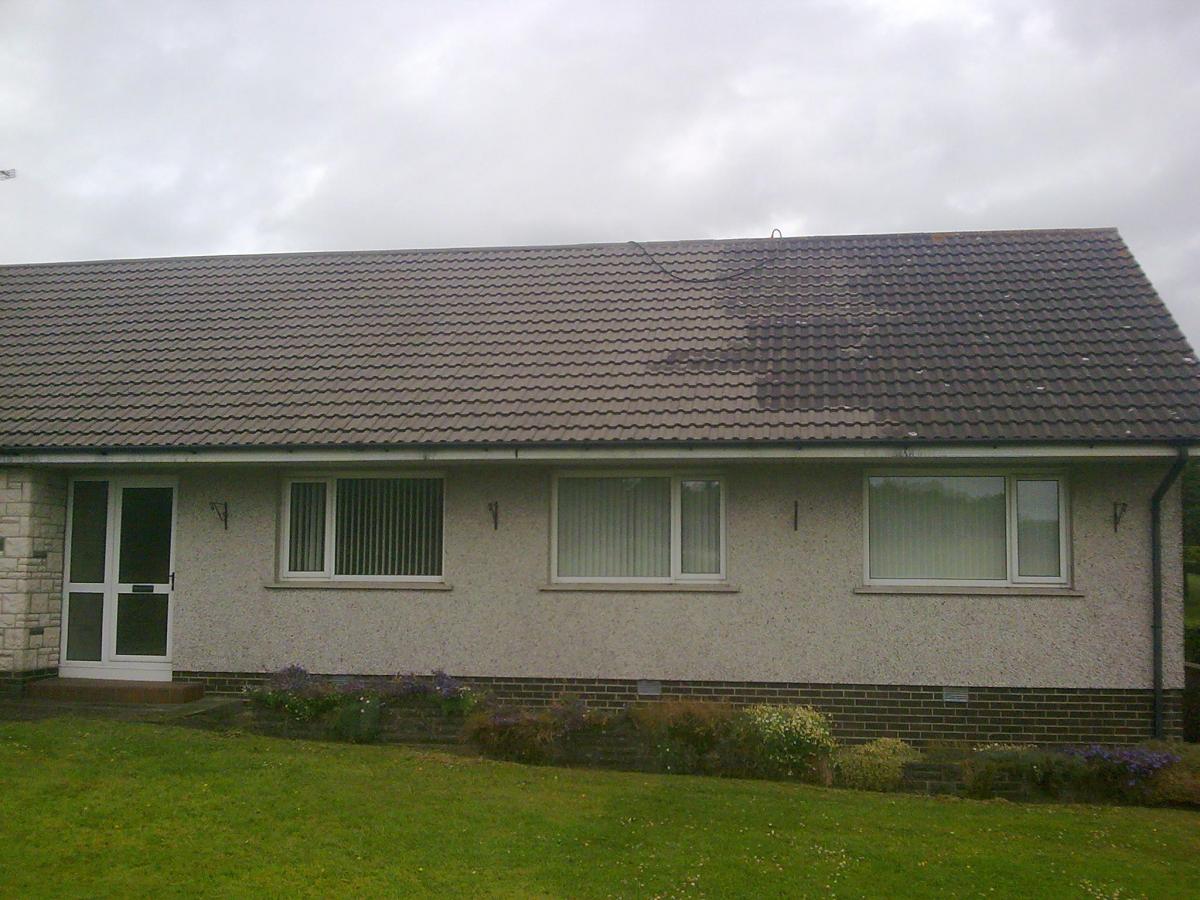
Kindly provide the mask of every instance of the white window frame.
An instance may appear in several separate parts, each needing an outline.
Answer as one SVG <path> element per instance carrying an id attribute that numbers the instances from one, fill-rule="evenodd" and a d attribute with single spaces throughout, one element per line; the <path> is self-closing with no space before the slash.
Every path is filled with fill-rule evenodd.
<path id="1" fill-rule="evenodd" d="M 954 468 L 950 469 L 915 469 L 890 468 L 865 471 L 862 482 L 863 500 L 863 584 L 873 586 L 988 587 L 1026 587 L 1031 586 L 1070 587 L 1072 570 L 1070 510 L 1070 487 L 1067 473 L 1062 470 Z M 1005 481 L 1006 521 L 1006 578 L 996 579 L 872 578 L 870 570 L 870 478 L 927 476 L 1003 477 Z M 1058 577 L 1022 576 L 1018 575 L 1017 481 L 1057 481 L 1059 488 L 1059 552 L 1060 571 Z"/>
<path id="2" fill-rule="evenodd" d="M 173 663 L 176 558 L 178 535 L 179 484 L 176 476 L 126 475 L 102 472 L 74 475 L 69 478 L 64 538 L 62 597 L 59 657 L 59 672 L 62 677 L 97 678 L 121 680 L 170 680 Z M 124 488 L 165 487 L 172 490 L 171 538 L 168 582 L 162 585 L 167 598 L 167 622 L 165 654 L 161 656 L 116 654 L 118 608 L 120 591 L 119 572 L 121 514 L 124 501 Z M 76 582 L 71 580 L 71 558 L 76 483 L 106 481 L 108 487 L 103 578 L 102 582 Z M 102 598 L 101 660 L 72 660 L 67 657 L 71 593 L 101 594 Z"/>
<path id="3" fill-rule="evenodd" d="M 726 578 L 727 540 L 727 488 L 725 476 L 719 473 L 648 470 L 609 470 L 556 471 L 552 479 L 550 529 L 550 574 L 552 583 L 670 584 L 722 583 Z M 626 576 L 559 576 L 558 571 L 558 487 L 561 480 L 571 478 L 665 478 L 670 480 L 670 559 L 671 575 L 666 577 Z M 689 574 L 681 572 L 681 483 L 685 481 L 716 481 L 719 487 L 720 569 L 718 573 Z"/>
<path id="4" fill-rule="evenodd" d="M 324 472 L 290 475 L 282 480 L 280 494 L 280 514 L 278 532 L 278 573 L 281 581 L 380 582 L 398 583 L 421 582 L 444 582 L 446 555 L 446 478 L 442 472 L 353 471 L 332 473 Z M 441 544 L 440 575 L 347 575 L 335 573 L 337 483 L 339 479 L 434 479 L 442 481 Z M 326 491 L 324 564 L 322 571 L 292 571 L 289 566 L 291 488 L 294 483 L 324 483 Z"/>

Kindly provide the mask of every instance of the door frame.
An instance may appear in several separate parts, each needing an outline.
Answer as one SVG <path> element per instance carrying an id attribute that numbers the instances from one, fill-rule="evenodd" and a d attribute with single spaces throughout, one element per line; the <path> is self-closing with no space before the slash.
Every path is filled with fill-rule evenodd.
<path id="1" fill-rule="evenodd" d="M 174 582 L 178 510 L 178 478 L 174 476 L 152 475 L 125 475 L 94 473 L 69 478 L 64 543 L 64 561 L 59 660 L 59 677 L 124 680 L 171 681 L 173 672 Z M 166 653 L 163 657 L 116 655 L 116 628 L 119 581 L 120 522 L 124 488 L 169 487 L 172 492 L 170 538 L 169 583 L 165 592 L 167 598 Z M 104 481 L 108 483 L 104 583 L 75 584 L 70 581 L 70 572 L 75 484 L 80 481 Z M 101 593 L 103 598 L 101 656 L 100 661 L 68 660 L 66 654 L 69 623 L 69 598 L 71 593 Z"/>

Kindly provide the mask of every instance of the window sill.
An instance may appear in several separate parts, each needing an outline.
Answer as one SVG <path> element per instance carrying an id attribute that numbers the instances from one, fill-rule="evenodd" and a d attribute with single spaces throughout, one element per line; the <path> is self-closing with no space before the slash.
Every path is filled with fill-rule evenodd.
<path id="1" fill-rule="evenodd" d="M 860 585 L 854 589 L 853 594 L 951 595 L 1055 597 L 1084 597 L 1085 593 L 1063 586 L 1009 585 L 993 587 L 970 586 L 926 585 Z"/>
<path id="2" fill-rule="evenodd" d="M 648 592 L 671 593 L 691 592 L 696 593 L 740 593 L 738 586 L 725 583 L 697 582 L 663 583 L 657 582 L 641 583 L 637 582 L 565 582 L 541 585 L 538 590 L 544 592 Z"/>
<path id="3" fill-rule="evenodd" d="M 324 580 L 318 581 L 288 580 L 264 583 L 264 587 L 269 590 L 328 590 L 349 591 L 362 590 L 383 591 L 451 591 L 453 586 L 445 582 L 435 581 L 353 581 Z"/>

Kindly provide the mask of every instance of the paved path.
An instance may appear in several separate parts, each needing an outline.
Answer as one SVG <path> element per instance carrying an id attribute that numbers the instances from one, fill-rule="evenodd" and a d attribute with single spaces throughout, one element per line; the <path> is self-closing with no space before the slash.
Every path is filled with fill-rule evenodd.
<path id="1" fill-rule="evenodd" d="M 186 720 L 192 717 L 204 715 L 223 707 L 242 703 L 241 698 L 226 696 L 210 696 L 188 703 L 164 704 L 112 704 L 23 698 L 19 699 L 0 699 L 0 720 L 35 720 L 63 716 L 112 719 L 158 723 L 188 724 Z"/>

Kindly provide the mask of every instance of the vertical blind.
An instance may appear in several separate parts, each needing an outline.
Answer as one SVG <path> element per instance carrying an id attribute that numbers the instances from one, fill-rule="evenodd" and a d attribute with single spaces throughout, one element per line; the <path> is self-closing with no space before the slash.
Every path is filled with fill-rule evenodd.
<path id="1" fill-rule="evenodd" d="M 436 576 L 441 575 L 443 514 L 443 490 L 441 478 L 347 478 L 334 481 L 334 510 L 332 534 L 326 533 L 329 482 L 292 482 L 290 489 L 288 545 L 288 571 L 324 573 L 327 542 L 333 541 L 334 574 L 352 576 Z"/>
<path id="2" fill-rule="evenodd" d="M 669 577 L 671 573 L 671 479 L 664 477 L 603 477 L 599 478 L 563 478 L 558 481 L 557 540 L 557 573 L 566 577 Z"/>
<path id="3" fill-rule="evenodd" d="M 1006 479 L 1002 476 L 874 476 L 869 479 L 869 573 L 875 579 L 1005 580 L 1007 576 L 1007 538 Z"/>
<path id="4" fill-rule="evenodd" d="M 1059 577 L 1061 570 L 1060 537 L 1060 509 L 1059 486 L 1057 480 L 1018 480 L 1016 488 L 1018 568 L 1019 575 L 1025 577 Z"/>
<path id="5" fill-rule="evenodd" d="M 335 524 L 335 573 L 341 575 L 372 576 L 436 576 L 441 574 L 442 548 L 442 480 L 433 478 L 357 478 L 337 480 Z"/>
<path id="6" fill-rule="evenodd" d="M 683 480 L 680 484 L 680 524 L 681 574 L 719 574 L 721 570 L 721 491 L 720 482 L 713 480 Z"/>
<path id="7" fill-rule="evenodd" d="M 289 518 L 289 555 L 288 570 L 295 572 L 324 572 L 326 505 L 326 484 L 322 482 L 293 482 L 290 489 Z"/>

